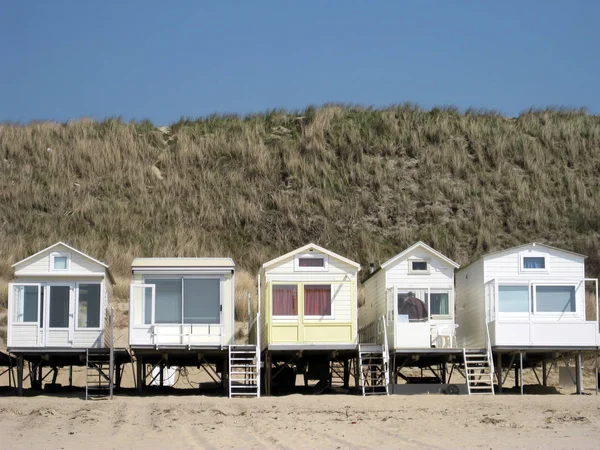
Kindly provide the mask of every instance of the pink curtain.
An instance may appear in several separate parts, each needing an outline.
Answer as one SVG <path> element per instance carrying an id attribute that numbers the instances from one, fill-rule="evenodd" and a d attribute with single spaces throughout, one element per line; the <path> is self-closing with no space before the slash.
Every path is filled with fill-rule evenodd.
<path id="1" fill-rule="evenodd" d="M 304 285 L 304 316 L 324 316 L 331 315 L 331 285 Z"/>
<path id="2" fill-rule="evenodd" d="M 274 285 L 272 291 L 273 315 L 276 316 L 294 316 L 298 314 L 297 293 L 297 285 Z"/>

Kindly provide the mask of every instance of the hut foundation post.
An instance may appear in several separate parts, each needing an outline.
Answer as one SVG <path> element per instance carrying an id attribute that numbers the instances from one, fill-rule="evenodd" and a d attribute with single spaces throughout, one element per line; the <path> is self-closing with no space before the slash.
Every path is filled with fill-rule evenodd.
<path id="1" fill-rule="evenodd" d="M 22 397 L 23 393 L 23 380 L 24 364 L 24 360 L 22 355 L 21 355 L 17 357 L 17 395 Z"/>
<path id="2" fill-rule="evenodd" d="M 498 352 L 497 357 L 497 364 L 496 371 L 498 383 L 498 393 L 500 394 L 502 393 L 503 381 L 503 373 L 502 358 L 502 354 Z"/>
<path id="3" fill-rule="evenodd" d="M 581 395 L 583 393 L 582 372 L 582 361 L 581 352 L 580 350 L 577 354 L 576 363 L 576 390 L 577 394 Z"/>
<path id="4" fill-rule="evenodd" d="M 547 364 L 545 359 L 543 362 L 542 360 L 542 385 L 543 387 L 547 387 L 547 377 L 548 379 L 547 372 Z"/>
<path id="5" fill-rule="evenodd" d="M 524 394 L 523 377 L 523 353 L 521 350 L 519 353 L 520 360 L 519 358 L 519 378 L 520 392 L 522 396 Z"/>
<path id="6" fill-rule="evenodd" d="M 139 355 L 136 359 L 136 392 L 140 394 L 141 393 L 143 388 L 144 379 L 143 370 L 144 372 L 143 363 L 143 358 Z"/>

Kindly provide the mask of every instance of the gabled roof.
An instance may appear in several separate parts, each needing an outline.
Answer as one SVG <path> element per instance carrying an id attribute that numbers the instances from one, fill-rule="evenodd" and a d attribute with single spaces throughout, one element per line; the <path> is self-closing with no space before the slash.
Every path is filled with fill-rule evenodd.
<path id="1" fill-rule="evenodd" d="M 585 259 L 589 256 L 566 250 L 545 244 L 533 242 L 499 250 L 485 254 L 475 260 L 471 261 L 471 262 L 462 268 L 465 269 L 476 262 L 487 257 L 505 252 L 513 251 L 515 250 L 533 247 L 542 247 L 553 250 L 559 251 L 565 253 L 574 255 Z"/>
<path id="2" fill-rule="evenodd" d="M 230 258 L 220 257 L 154 257 L 152 258 L 136 258 L 131 262 L 132 269 L 141 268 L 172 267 L 205 268 L 219 267 L 230 268 L 235 268 L 235 262 Z"/>
<path id="3" fill-rule="evenodd" d="M 515 250 L 522 248 L 537 247 L 541 247 L 566 253 L 585 258 L 587 258 L 587 255 L 585 255 L 556 247 L 545 244 L 533 242 L 512 247 L 488 253 L 481 257 L 486 257 L 500 253 Z"/>
<path id="4" fill-rule="evenodd" d="M 115 284 L 115 281 L 111 273 L 107 264 L 92 257 L 60 241 L 28 257 L 12 265 L 11 267 L 15 268 L 20 265 L 58 246 L 62 246 L 73 252 L 94 262 L 104 267 L 107 271 L 109 277 L 112 283 Z"/>
<path id="5" fill-rule="evenodd" d="M 358 270 L 360 270 L 360 264 L 353 261 L 335 253 L 317 245 L 312 243 L 306 245 L 290 252 L 265 263 L 262 265 L 262 269 L 269 267 L 285 260 L 297 254 L 304 253 L 311 250 L 315 250 L 354 267 Z"/>
<path id="6" fill-rule="evenodd" d="M 417 242 L 392 258 L 382 264 L 381 268 L 385 269 L 396 262 L 401 259 L 412 251 L 418 248 L 421 248 L 431 253 L 444 261 L 455 268 L 457 269 L 461 266 L 459 264 L 434 249 L 421 241 Z"/>

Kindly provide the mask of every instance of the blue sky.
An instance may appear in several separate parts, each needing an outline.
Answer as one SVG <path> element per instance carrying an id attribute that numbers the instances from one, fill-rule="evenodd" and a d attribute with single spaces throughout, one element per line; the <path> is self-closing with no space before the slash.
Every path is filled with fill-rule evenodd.
<path id="1" fill-rule="evenodd" d="M 2 2 L 0 15 L 0 121 L 65 120 L 83 117 L 121 116 L 125 119 L 149 119 L 158 125 L 173 123 L 181 117 L 195 117 L 215 113 L 252 113 L 274 108 L 297 109 L 330 102 L 382 106 L 410 101 L 427 108 L 449 105 L 493 109 L 513 117 L 526 108 L 553 105 L 588 108 L 591 113 L 600 114 L 600 1 L 558 1 L 356 1 L 225 1 L 221 2 L 165 1 L 38 1 Z"/>

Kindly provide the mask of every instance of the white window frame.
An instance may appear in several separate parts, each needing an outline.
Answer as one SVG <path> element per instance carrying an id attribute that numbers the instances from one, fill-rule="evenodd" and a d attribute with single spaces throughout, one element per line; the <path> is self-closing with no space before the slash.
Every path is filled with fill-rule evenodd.
<path id="1" fill-rule="evenodd" d="M 326 272 L 329 270 L 328 261 L 328 255 L 320 253 L 308 252 L 310 253 L 299 254 L 295 256 L 294 261 L 294 272 Z M 323 267 L 300 267 L 300 259 L 323 259 Z"/>
<path id="2" fill-rule="evenodd" d="M 75 331 L 100 331 L 104 328 L 103 324 L 105 319 L 104 314 L 104 286 L 103 282 L 99 281 L 92 281 L 88 282 L 77 282 L 75 288 Z M 89 285 L 94 284 L 100 285 L 100 316 L 99 327 L 78 327 L 79 301 L 79 288 L 81 284 L 85 285 Z"/>
<path id="3" fill-rule="evenodd" d="M 173 326 L 210 325 L 214 326 L 219 325 L 224 325 L 223 316 L 224 280 L 224 275 L 220 274 L 216 275 L 211 274 L 201 275 L 179 275 L 175 274 L 169 275 L 157 275 L 149 274 L 143 276 L 142 285 L 153 289 L 152 300 L 152 311 L 151 324 L 144 324 L 144 326 Z M 184 307 L 185 303 L 184 294 L 184 279 L 218 279 L 220 283 L 220 290 L 219 295 L 220 307 L 219 324 L 198 324 L 184 323 Z M 155 323 L 156 285 L 147 283 L 147 279 L 166 279 L 170 280 L 177 279 L 181 281 L 181 321 L 178 323 Z M 144 322 L 145 314 L 145 305 L 142 308 L 142 322 Z"/>
<path id="4" fill-rule="evenodd" d="M 57 272 L 62 273 L 67 272 L 70 270 L 71 262 L 71 253 L 63 252 L 55 252 L 50 254 L 49 271 L 52 272 Z M 64 269 L 56 269 L 54 266 L 55 262 L 55 258 L 57 258 L 58 257 L 65 257 L 66 259 L 66 268 Z"/>
<path id="5" fill-rule="evenodd" d="M 300 288 L 301 282 L 271 282 L 269 297 L 270 295 L 270 314 L 273 320 L 282 321 L 290 321 L 294 322 L 298 321 L 300 309 Z M 297 314 L 293 315 L 273 315 L 273 288 L 276 286 L 290 286 L 295 284 L 297 293 Z M 304 295 L 302 291 L 302 300 Z"/>
<path id="6" fill-rule="evenodd" d="M 7 317 L 7 325 L 10 327 L 12 325 L 20 326 L 25 325 L 35 325 L 40 326 L 41 311 L 42 305 L 42 290 L 45 287 L 40 283 L 26 283 L 16 282 L 9 284 L 9 308 L 13 310 L 8 312 L 10 313 Z M 38 288 L 38 299 L 37 318 L 35 322 L 16 321 L 14 316 L 16 312 L 17 308 L 16 302 L 17 300 L 14 295 L 14 291 L 15 287 L 25 287 L 27 286 L 34 286 Z M 8 324 L 8 322 L 9 321 L 12 323 Z"/>
<path id="7" fill-rule="evenodd" d="M 533 305 L 533 310 L 532 314 L 537 317 L 549 317 L 576 318 L 580 316 L 580 312 L 578 307 L 577 290 L 577 284 L 570 282 L 543 282 L 535 282 L 531 283 L 530 296 L 532 296 L 531 301 Z M 537 286 L 544 287 L 573 287 L 574 293 L 575 311 L 563 312 L 553 311 L 555 312 L 537 312 Z"/>
<path id="8" fill-rule="evenodd" d="M 399 312 L 398 303 L 398 294 L 407 294 L 411 292 L 416 293 L 415 291 L 423 291 L 427 296 L 427 303 L 423 299 L 419 299 L 426 304 L 427 310 L 427 321 L 421 322 L 412 322 L 415 323 L 429 323 L 433 318 L 430 312 L 430 300 L 431 288 L 427 287 L 417 287 L 407 288 L 403 286 L 396 286 L 394 294 L 395 308 L 395 317 L 398 323 L 411 323 L 409 322 L 400 322 L 398 318 L 400 316 Z M 439 317 L 445 317 L 444 315 Z"/>
<path id="9" fill-rule="evenodd" d="M 430 264 L 429 260 L 420 258 L 416 258 L 414 259 L 409 259 L 408 261 L 409 265 L 408 268 L 408 272 L 409 274 L 422 275 L 426 275 L 430 274 Z M 423 262 L 427 264 L 427 269 L 425 270 L 417 270 L 413 269 L 413 263 L 415 262 Z"/>
<path id="10" fill-rule="evenodd" d="M 428 299 L 427 303 L 429 308 L 431 308 L 431 294 L 448 294 L 448 314 L 432 314 L 431 309 L 428 310 L 428 313 L 431 319 L 452 319 L 454 316 L 453 293 L 453 289 L 449 288 L 448 289 L 438 288 L 430 288 L 428 292 Z"/>
<path id="11" fill-rule="evenodd" d="M 519 255 L 519 273 L 550 273 L 550 259 L 548 254 L 540 252 L 534 251 L 529 251 L 525 252 L 521 252 Z M 524 268 L 524 259 L 529 257 L 536 258 L 544 258 L 544 269 L 528 268 Z"/>
<path id="12" fill-rule="evenodd" d="M 501 280 L 496 283 L 495 293 L 496 299 L 495 303 L 496 311 L 495 310 L 496 317 L 500 317 L 500 319 L 517 319 L 530 318 L 533 313 L 532 310 L 532 300 L 531 291 L 533 284 L 529 281 L 522 280 L 514 281 L 505 280 Z M 528 288 L 528 310 L 525 312 L 504 312 L 500 311 L 499 296 L 499 291 L 501 286 L 513 287 L 518 286 L 524 286 Z"/>
<path id="13" fill-rule="evenodd" d="M 303 317 L 309 320 L 331 320 L 335 319 L 334 301 L 333 300 L 335 295 L 334 290 L 335 286 L 343 287 L 343 283 L 321 282 L 304 282 L 302 290 L 303 312 L 304 311 L 305 301 L 305 287 L 313 285 L 330 285 L 330 291 L 331 315 L 308 315 L 304 314 Z"/>

